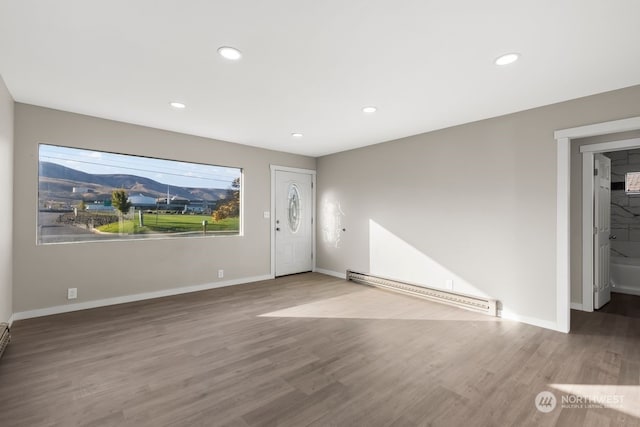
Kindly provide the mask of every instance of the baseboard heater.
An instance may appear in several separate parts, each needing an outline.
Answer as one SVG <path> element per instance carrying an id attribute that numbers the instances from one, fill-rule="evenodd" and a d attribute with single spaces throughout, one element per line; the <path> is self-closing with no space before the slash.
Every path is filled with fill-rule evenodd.
<path id="1" fill-rule="evenodd" d="M 487 314 L 497 317 L 497 301 L 493 299 L 473 296 L 462 294 L 415 285 L 395 280 L 347 270 L 346 276 L 347 280 L 362 284 L 386 289 L 401 293 L 410 295 L 449 305 Z"/>
<path id="2" fill-rule="evenodd" d="M 6 347 L 10 341 L 10 332 L 9 325 L 6 323 L 0 323 L 0 358 L 1 358 L 3 354 Z"/>

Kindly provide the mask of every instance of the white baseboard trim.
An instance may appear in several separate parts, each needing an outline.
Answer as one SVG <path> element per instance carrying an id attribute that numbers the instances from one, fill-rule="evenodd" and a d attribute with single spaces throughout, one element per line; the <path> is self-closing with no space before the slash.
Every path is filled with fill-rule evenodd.
<path id="1" fill-rule="evenodd" d="M 169 289 L 145 293 L 102 299 L 25 311 L 13 313 L 8 322 L 10 326 L 14 321 L 82 310 L 138 301 L 171 296 L 194 292 L 230 286 L 246 284 L 273 279 L 271 275 L 264 275 L 218 282 Z M 519 315 L 507 310 L 500 310 L 497 315 L 504 319 L 516 321 L 551 330 L 560 331 L 560 330 L 555 322 Z M 342 279 L 346 279 L 346 274 L 319 268 L 315 268 L 315 272 Z M 575 303 L 571 303 L 571 308 L 582 309 L 582 305 Z M 620 288 L 615 290 L 622 293 Z"/>
<path id="2" fill-rule="evenodd" d="M 11 320 L 21 320 L 82 310 L 132 302 L 177 295 L 230 286 L 238 285 L 273 279 L 271 275 L 263 275 L 251 277 L 211 283 L 169 289 L 145 293 L 102 299 L 38 309 L 19 312 L 13 314 Z"/>
<path id="3" fill-rule="evenodd" d="M 7 322 L 9 326 L 10 329 L 13 323 L 15 314 L 12 313 Z"/>
<path id="4" fill-rule="evenodd" d="M 522 316 L 508 310 L 498 310 L 498 316 L 504 319 L 517 321 L 523 323 L 543 328 L 561 332 L 566 332 L 559 328 L 556 322 L 539 319 L 526 316 Z M 317 268 L 313 271 L 342 279 L 346 279 L 346 273 L 341 273 L 320 268 Z"/>
<path id="5" fill-rule="evenodd" d="M 617 287 L 611 289 L 611 292 L 624 294 L 635 295 L 640 296 L 640 289 L 626 287 L 616 286 Z"/>
<path id="6" fill-rule="evenodd" d="M 580 303 L 571 302 L 570 304 L 570 308 L 574 310 L 577 310 L 584 311 L 583 305 L 584 304 Z"/>
<path id="7" fill-rule="evenodd" d="M 512 320 L 543 328 L 561 332 L 565 333 L 565 331 L 561 330 L 558 326 L 556 322 L 545 320 L 540 319 L 527 316 L 517 315 L 519 314 L 506 310 L 498 310 L 498 317 L 508 320 Z"/>
<path id="8" fill-rule="evenodd" d="M 313 271 L 323 274 L 338 278 L 345 279 L 346 279 L 346 272 L 342 273 L 337 272 L 329 270 L 318 268 L 317 268 Z"/>

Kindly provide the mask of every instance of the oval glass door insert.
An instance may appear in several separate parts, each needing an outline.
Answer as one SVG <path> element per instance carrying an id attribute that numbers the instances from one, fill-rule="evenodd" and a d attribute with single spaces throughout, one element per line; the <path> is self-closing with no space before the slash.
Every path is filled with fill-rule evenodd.
<path id="1" fill-rule="evenodd" d="M 290 184 L 288 194 L 288 221 L 289 227 L 292 233 L 296 233 L 300 226 L 300 196 L 298 188 L 295 184 Z"/>

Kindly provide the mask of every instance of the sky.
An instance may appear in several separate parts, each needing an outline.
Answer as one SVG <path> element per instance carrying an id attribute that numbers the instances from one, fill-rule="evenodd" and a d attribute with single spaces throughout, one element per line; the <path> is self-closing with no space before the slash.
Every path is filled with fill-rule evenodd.
<path id="1" fill-rule="evenodd" d="M 233 180 L 241 175 L 241 169 L 226 167 L 126 155 L 57 146 L 40 144 L 39 149 L 39 161 L 44 162 L 50 162 L 91 174 L 121 174 L 134 175 L 149 178 L 161 183 L 173 186 L 201 188 L 229 188 Z"/>

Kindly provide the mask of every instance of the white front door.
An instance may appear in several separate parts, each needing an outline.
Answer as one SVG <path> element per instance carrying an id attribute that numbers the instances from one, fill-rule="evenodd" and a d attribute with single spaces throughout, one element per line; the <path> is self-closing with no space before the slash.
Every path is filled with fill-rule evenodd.
<path id="1" fill-rule="evenodd" d="M 609 302 L 611 296 L 610 273 L 610 243 L 609 239 L 610 235 L 611 185 L 611 160 L 602 154 L 595 154 L 594 159 L 594 164 L 597 175 L 595 177 L 594 188 L 596 193 L 594 199 L 594 309 L 599 309 Z"/>
<path id="2" fill-rule="evenodd" d="M 313 241 L 313 207 L 312 174 L 275 170 L 275 275 L 279 276 L 310 271 L 313 269 L 312 249 Z"/>

